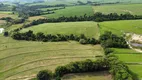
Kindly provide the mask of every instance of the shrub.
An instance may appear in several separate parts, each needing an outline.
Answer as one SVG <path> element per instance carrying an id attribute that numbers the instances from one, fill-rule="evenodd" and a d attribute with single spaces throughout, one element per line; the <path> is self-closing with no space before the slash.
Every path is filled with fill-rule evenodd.
<path id="1" fill-rule="evenodd" d="M 4 32 L 4 36 L 6 36 L 6 37 L 10 34 L 7 32 L 8 31 Z"/>
<path id="2" fill-rule="evenodd" d="M 81 44 L 86 44 L 86 40 L 84 39 L 80 39 L 79 42 Z"/>
<path id="3" fill-rule="evenodd" d="M 65 74 L 66 74 L 70 71 L 65 67 L 67 66 L 58 66 L 55 70 L 55 76 L 57 77 L 61 77 Z"/>
<path id="4" fill-rule="evenodd" d="M 52 78 L 52 72 L 48 70 L 42 70 L 44 71 L 40 71 L 37 75 L 37 79 L 40 80 L 51 80 Z"/>
<path id="5" fill-rule="evenodd" d="M 100 39 L 101 45 L 105 48 L 128 48 L 128 47 L 127 43 L 123 37 L 120 37 L 114 34 L 111 34 L 113 33 L 108 31 L 106 32 L 102 35 L 101 34 L 99 41 Z"/>
<path id="6" fill-rule="evenodd" d="M 109 48 L 106 48 L 104 49 L 105 55 L 109 55 L 108 54 L 113 52 L 113 50 Z"/>

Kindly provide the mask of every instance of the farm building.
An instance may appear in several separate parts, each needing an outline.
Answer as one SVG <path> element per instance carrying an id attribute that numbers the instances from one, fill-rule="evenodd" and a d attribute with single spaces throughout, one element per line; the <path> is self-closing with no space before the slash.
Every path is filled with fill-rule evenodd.
<path id="1" fill-rule="evenodd" d="M 0 28 L 0 35 L 4 30 L 4 28 Z"/>

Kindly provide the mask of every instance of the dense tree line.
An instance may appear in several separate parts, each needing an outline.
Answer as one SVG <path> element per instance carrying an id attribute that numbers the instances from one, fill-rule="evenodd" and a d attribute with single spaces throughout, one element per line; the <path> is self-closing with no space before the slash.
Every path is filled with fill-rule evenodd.
<path id="1" fill-rule="evenodd" d="M 78 2 L 73 4 L 78 5 L 90 5 L 97 6 L 110 4 L 119 4 L 121 2 L 106 2 L 104 3 L 96 1 L 86 1 L 88 2 L 76 1 Z"/>
<path id="2" fill-rule="evenodd" d="M 14 19 L 10 17 L 2 17 L 4 18 L 0 18 L 0 20 L 5 20 L 5 21 L 10 23 L 13 24 L 18 24 L 26 22 L 25 21 L 25 19 L 24 18 Z"/>
<path id="3" fill-rule="evenodd" d="M 61 80 L 61 77 L 65 75 L 66 74 L 74 73 L 78 73 L 93 72 L 104 71 L 108 70 L 112 76 L 114 80 L 137 80 L 137 79 L 129 69 L 126 64 L 120 61 L 119 61 L 117 57 L 113 55 L 109 55 L 107 56 L 106 57 L 106 58 L 99 59 L 95 61 L 90 60 L 88 59 L 84 61 L 82 61 L 72 62 L 64 66 L 59 66 L 55 69 L 55 73 L 54 74 L 53 72 L 51 76 L 49 76 L 48 77 L 49 73 L 51 74 L 51 72 L 46 70 L 40 71 L 37 76 L 38 80 L 47 80 L 51 80 L 51 77 L 54 78 L 56 78 L 56 80 Z M 44 77 L 44 79 L 41 79 L 41 77 Z M 38 75 L 41 74 L 42 71 L 42 75 Z M 45 78 L 46 76 L 46 79 Z"/>
<path id="4" fill-rule="evenodd" d="M 55 76 L 58 78 L 64 76 L 65 74 L 74 73 L 80 73 L 91 72 L 95 72 L 109 70 L 109 66 L 108 66 L 106 61 L 102 60 L 93 61 L 88 59 L 84 61 L 82 61 L 72 62 L 67 65 L 63 66 L 58 66 L 55 70 Z"/>
<path id="5" fill-rule="evenodd" d="M 112 53 L 112 50 L 108 48 L 128 48 L 128 47 L 127 43 L 123 37 L 118 37 L 117 35 L 113 34 L 110 32 L 106 32 L 102 35 L 100 36 L 99 40 L 97 40 L 94 38 L 88 38 L 83 34 L 82 34 L 79 36 L 71 34 L 72 35 L 65 35 L 59 34 L 55 35 L 49 34 L 45 35 L 44 33 L 40 32 L 36 34 L 32 33 L 34 32 L 30 30 L 28 32 L 22 33 L 16 32 L 12 34 L 12 38 L 17 40 L 21 40 L 34 41 L 40 41 L 47 42 L 51 41 L 52 42 L 65 41 L 72 40 L 77 41 L 81 44 L 97 44 L 101 43 L 102 46 L 105 50 L 106 54 L 110 53 L 111 51 Z"/>
<path id="6" fill-rule="evenodd" d="M 55 18 L 49 19 L 41 19 L 35 20 L 32 22 L 28 24 L 22 26 L 25 28 L 28 27 L 35 25 L 42 24 L 43 23 L 47 23 L 62 22 L 69 22 L 84 21 L 94 21 L 98 22 L 107 21 L 122 20 L 129 20 L 138 19 L 142 19 L 142 16 L 139 16 L 135 15 L 135 16 L 128 13 L 129 14 L 122 14 L 118 15 L 117 13 L 103 14 L 99 12 L 97 13 L 96 13 L 92 16 L 87 16 L 86 14 L 83 16 L 72 16 L 74 17 L 70 16 L 72 17 L 67 17 L 63 16 L 56 19 Z"/>
<path id="7" fill-rule="evenodd" d="M 126 40 L 122 37 L 118 37 L 117 35 L 113 34 L 112 33 L 112 32 L 106 31 L 102 36 L 101 34 L 100 39 L 101 45 L 105 48 L 128 48 L 128 46 Z"/>
<path id="8" fill-rule="evenodd" d="M 109 71 L 111 74 L 113 78 L 113 80 L 138 80 L 138 78 L 128 67 L 124 62 L 120 61 L 119 60 L 117 56 L 110 54 L 111 55 L 107 55 L 105 59 L 108 63 L 109 67 Z"/>
<path id="9" fill-rule="evenodd" d="M 2 17 L 4 18 L 0 18 L 0 20 L 6 20 L 4 21 L 9 22 L 13 24 L 18 24 L 26 22 L 25 21 L 25 19 L 21 18 L 17 19 L 14 19 L 10 17 Z"/>
<path id="10" fill-rule="evenodd" d="M 55 11 L 56 10 L 65 9 L 65 7 L 58 7 L 60 8 L 56 7 L 58 8 L 48 9 L 44 12 L 49 11 Z"/>
<path id="11" fill-rule="evenodd" d="M 51 80 L 53 77 L 53 75 L 51 71 L 47 70 L 44 70 L 40 71 L 37 75 L 37 79 L 40 80 Z"/>
<path id="12" fill-rule="evenodd" d="M 12 18 L 10 17 L 4 17 L 0 18 L 0 20 L 6 20 L 8 22 L 12 20 Z"/>
<path id="13" fill-rule="evenodd" d="M 71 34 L 72 35 L 64 35 L 60 34 L 54 35 L 49 34 L 45 35 L 44 33 L 40 32 L 36 34 L 32 33 L 34 32 L 30 30 L 30 31 L 23 33 L 21 33 L 17 32 L 12 34 L 12 38 L 18 40 L 23 40 L 32 41 L 36 41 L 51 42 L 65 41 L 72 40 L 77 41 L 81 43 L 82 44 L 94 44 L 94 45 L 99 43 L 99 41 L 94 38 L 88 38 L 83 34 L 82 34 L 79 36 Z"/>
<path id="14" fill-rule="evenodd" d="M 58 4 L 56 5 L 38 5 L 26 6 L 27 7 L 33 10 L 42 8 L 46 8 L 57 7 L 65 7 L 67 5 L 63 4 Z"/>
<path id="15" fill-rule="evenodd" d="M 14 12 L 18 12 L 19 16 L 19 17 L 23 17 L 36 16 L 47 14 L 43 12 L 45 11 L 43 11 L 38 9 L 44 8 L 57 7 L 63 7 L 67 6 L 63 4 L 53 5 L 36 5 L 28 6 L 20 4 L 16 5 L 18 6 L 13 6 L 12 11 Z"/>
<path id="16" fill-rule="evenodd" d="M 4 4 L 0 2 L 0 11 L 11 11 L 11 6 L 8 4 Z"/>

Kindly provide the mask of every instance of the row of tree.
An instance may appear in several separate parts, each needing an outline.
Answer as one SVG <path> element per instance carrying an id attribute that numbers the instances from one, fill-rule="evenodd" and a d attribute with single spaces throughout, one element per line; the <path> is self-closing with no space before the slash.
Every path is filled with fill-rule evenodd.
<path id="1" fill-rule="evenodd" d="M 36 34 L 32 33 L 34 32 L 30 30 L 30 31 L 23 33 L 21 33 L 17 32 L 12 34 L 12 38 L 18 40 L 23 40 L 32 41 L 36 41 L 51 42 L 65 41 L 72 40 L 77 41 L 81 43 L 82 44 L 95 44 L 93 45 L 98 44 L 99 44 L 99 41 L 94 38 L 88 38 L 83 34 L 82 34 L 79 36 L 71 34 L 72 35 L 64 35 L 60 34 L 54 35 L 49 34 L 45 35 L 44 33 L 40 32 Z"/>
<path id="2" fill-rule="evenodd" d="M 37 79 L 40 80 L 50 80 L 54 78 L 56 78 L 56 80 L 61 80 L 61 76 L 62 77 L 66 74 L 74 73 L 78 73 L 93 72 L 104 71 L 109 70 L 111 74 L 112 75 L 114 80 L 137 80 L 129 69 L 126 64 L 120 61 L 119 61 L 117 57 L 113 55 L 109 55 L 105 58 L 94 61 L 88 59 L 84 61 L 82 61 L 72 62 L 64 66 L 59 66 L 55 69 L 55 73 L 50 72 L 52 71 L 46 70 L 40 71 L 37 75 Z"/>
<path id="3" fill-rule="evenodd" d="M 83 16 L 72 16 L 74 17 L 70 16 L 72 17 L 67 17 L 63 16 L 55 19 L 56 18 L 48 19 L 41 19 L 35 20 L 28 24 L 22 26 L 25 28 L 28 27 L 35 25 L 42 24 L 43 23 L 47 23 L 62 22 L 69 22 L 84 21 L 94 21 L 98 22 L 107 21 L 122 20 L 129 20 L 138 19 L 142 19 L 142 16 L 139 16 L 135 15 L 135 16 L 128 13 L 129 14 L 122 14 L 118 15 L 117 13 L 103 14 L 99 12 L 96 13 L 92 16 L 87 16 L 86 14 Z"/>
<path id="4" fill-rule="evenodd" d="M 30 16 L 35 16 L 44 15 L 45 13 L 41 10 L 38 9 L 45 8 L 58 7 L 64 7 L 66 6 L 62 4 L 56 5 L 36 5 L 28 6 L 21 4 L 16 5 L 18 6 L 13 6 L 12 10 L 13 12 L 17 12 L 19 15 L 19 17 L 26 18 Z"/>
<path id="5" fill-rule="evenodd" d="M 111 33 L 113 32 L 106 31 L 102 36 L 101 34 L 99 41 L 100 41 L 102 46 L 105 48 L 128 48 L 129 47 L 126 41 L 123 37 L 118 37 L 117 35 L 113 34 Z"/>
<path id="6" fill-rule="evenodd" d="M 100 36 L 99 40 L 97 40 L 94 38 L 88 38 L 83 34 L 82 34 L 79 36 L 71 34 L 72 35 L 65 35 L 59 34 L 55 35 L 49 34 L 45 35 L 44 33 L 40 32 L 36 34 L 32 33 L 34 32 L 30 30 L 28 32 L 22 33 L 16 32 L 12 34 L 12 38 L 18 40 L 22 40 L 33 41 L 37 41 L 50 42 L 48 41 L 52 42 L 65 41 L 72 40 L 77 41 L 82 44 L 98 44 L 102 43 L 101 44 L 104 49 L 107 48 L 129 48 L 128 44 L 127 43 L 123 37 L 118 37 L 117 35 L 110 33 L 112 32 L 107 31 L 103 34 Z M 112 51 L 108 49 L 104 50 L 106 51 L 106 54 L 109 54 L 107 53 Z"/>
<path id="7" fill-rule="evenodd" d="M 121 2 L 108 2 L 104 3 L 96 1 L 86 1 L 88 2 L 77 1 L 77 5 L 90 5 L 97 6 L 109 4 L 119 4 Z"/>
<path id="8" fill-rule="evenodd" d="M 127 64 L 126 64 L 118 59 L 118 57 L 112 54 L 108 54 L 110 55 L 107 55 L 105 59 L 108 63 L 109 67 L 109 71 L 111 74 L 113 78 L 113 80 L 138 80 L 138 76 L 137 76 L 128 68 Z"/>
<path id="9" fill-rule="evenodd" d="M 0 18 L 0 20 L 5 20 L 7 23 L 16 24 L 24 23 L 25 21 L 25 19 L 24 18 L 14 19 L 10 17 L 2 17 L 4 18 Z"/>

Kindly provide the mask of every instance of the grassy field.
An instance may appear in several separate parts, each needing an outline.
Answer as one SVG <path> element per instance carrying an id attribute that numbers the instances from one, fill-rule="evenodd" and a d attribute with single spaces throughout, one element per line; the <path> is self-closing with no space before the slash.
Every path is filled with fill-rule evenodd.
<path id="1" fill-rule="evenodd" d="M 131 70 L 138 75 L 139 78 L 142 78 L 142 70 L 141 72 L 142 68 L 142 63 L 141 65 L 142 61 L 142 53 L 140 53 L 130 49 L 121 49 L 113 48 L 114 52 L 113 52 L 117 57 L 118 55 L 118 58 L 122 61 L 123 61 L 128 64 L 128 66 L 130 69 Z"/>
<path id="2" fill-rule="evenodd" d="M 51 2 L 53 1 L 49 2 L 39 3 L 33 3 L 27 4 L 28 6 L 39 5 L 52 5 L 63 4 L 67 5 L 71 5 L 75 2 L 71 3 L 63 1 L 59 1 Z"/>
<path id="3" fill-rule="evenodd" d="M 142 15 L 142 4 L 116 4 L 118 5 L 114 4 L 116 5 L 107 5 L 99 6 L 95 6 L 93 7 L 94 13 L 97 12 L 101 12 L 107 14 L 112 13 L 116 13 L 120 14 L 124 13 L 122 14 L 126 13 L 130 13 L 134 15 Z"/>
<path id="4" fill-rule="evenodd" d="M 110 31 L 115 34 L 120 35 L 121 35 L 125 32 L 129 32 L 138 34 L 142 34 L 142 25 L 141 27 L 142 23 L 142 20 L 123 20 L 121 21 L 111 21 L 101 22 L 100 25 L 100 33 L 102 34 L 106 31 Z"/>
<path id="5" fill-rule="evenodd" d="M 141 56 L 142 58 L 142 53 L 140 53 L 130 49 L 118 49 L 114 48 L 114 52 L 113 53 L 118 56 L 121 61 L 128 62 L 142 62 Z"/>
<path id="6" fill-rule="evenodd" d="M 85 73 L 71 74 L 66 75 L 61 79 L 64 80 L 112 80 L 111 77 L 111 76 L 107 71 L 103 71 L 101 72 L 89 73 Z"/>
<path id="7" fill-rule="evenodd" d="M 50 14 L 44 15 L 42 16 L 49 18 L 56 18 L 64 16 L 68 17 L 72 16 L 76 16 L 74 15 L 79 16 L 83 16 L 85 14 L 89 15 L 93 15 L 93 11 L 91 6 L 87 5 L 89 6 L 85 5 L 87 6 L 75 6 L 67 7 L 64 9 L 56 10 L 54 14 Z"/>
<path id="8" fill-rule="evenodd" d="M 34 3 L 28 4 L 29 6 L 36 5 L 55 5 L 59 4 L 72 5 L 77 4 L 77 1 L 79 1 L 79 0 L 51 0 L 53 1 L 44 0 L 47 2 L 41 3 Z M 113 3 L 117 2 L 126 3 L 142 3 L 142 1 L 140 0 L 88 0 L 90 1 L 100 3 Z M 82 2 L 85 3 L 87 3 L 87 0 L 80 0 Z"/>
<path id="9" fill-rule="evenodd" d="M 139 76 L 142 80 L 142 65 L 128 65 L 129 69 L 133 71 L 134 73 L 138 74 L 138 78 Z"/>
<path id="10" fill-rule="evenodd" d="M 65 22 L 61 23 L 48 23 L 35 26 L 28 28 L 23 29 L 21 32 L 26 32 L 30 30 L 34 31 L 35 33 L 40 32 L 42 32 L 46 34 L 73 34 L 77 35 L 84 34 L 88 37 L 93 37 L 98 38 L 99 34 L 97 24 L 96 22 Z"/>
<path id="11" fill-rule="evenodd" d="M 9 80 L 13 79 L 22 80 L 24 77 L 25 79 L 30 77 L 31 78 L 35 76 L 36 75 L 38 71 L 42 70 L 47 69 L 54 71 L 54 70 L 57 66 L 67 64 L 72 61 L 76 61 L 88 59 L 92 59 L 95 60 L 97 55 L 102 55 L 103 57 L 103 50 L 100 45 L 94 45 L 96 46 L 88 45 L 82 45 L 77 42 L 71 42 L 73 41 L 65 42 L 57 42 L 59 43 L 49 42 L 45 43 L 41 42 L 35 42 L 21 41 L 17 41 L 10 39 L 12 38 L 0 36 L 0 75 L 0 80 Z"/>
<path id="12" fill-rule="evenodd" d="M 28 20 L 31 21 L 40 19 L 44 19 L 46 17 L 40 16 L 32 16 L 34 17 L 29 17 Z"/>
<path id="13" fill-rule="evenodd" d="M 13 12 L 8 11 L 0 11 L 0 18 L 7 17 L 17 18 L 19 16 L 11 13 Z"/>
<path id="14" fill-rule="evenodd" d="M 5 22 L 7 21 L 1 20 L 0 21 L 0 25 L 7 23 Z"/>

